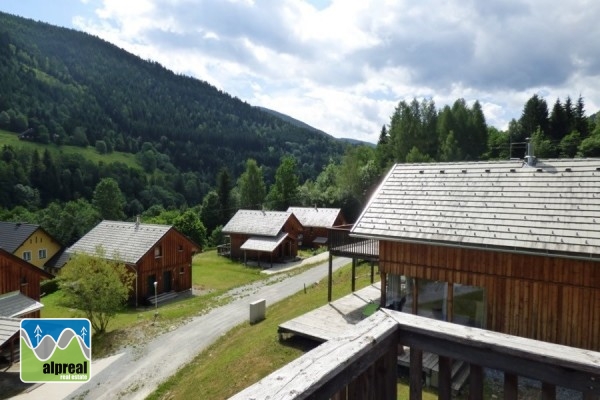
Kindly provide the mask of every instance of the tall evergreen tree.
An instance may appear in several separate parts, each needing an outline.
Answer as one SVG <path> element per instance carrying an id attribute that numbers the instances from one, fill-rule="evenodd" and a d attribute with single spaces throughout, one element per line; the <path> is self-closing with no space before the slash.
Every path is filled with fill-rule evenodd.
<path id="1" fill-rule="evenodd" d="M 231 180 L 230 175 L 227 168 L 222 168 L 219 173 L 217 179 L 217 192 L 219 204 L 219 221 L 217 225 L 224 225 L 228 222 L 232 215 L 231 192 Z M 209 228 L 209 230 L 213 230 Z"/>
<path id="2" fill-rule="evenodd" d="M 520 129 L 518 136 L 513 138 L 515 142 L 524 142 L 527 137 L 531 138 L 535 132 L 536 133 L 539 128 L 542 133 L 547 134 L 549 125 L 548 109 L 546 101 L 535 93 L 526 103 L 519 121 Z"/>
<path id="3" fill-rule="evenodd" d="M 549 124 L 549 129 L 547 135 L 551 140 L 561 140 L 568 132 L 568 125 L 567 116 L 564 108 L 559 99 L 557 99 L 553 107 L 550 115 Z"/>

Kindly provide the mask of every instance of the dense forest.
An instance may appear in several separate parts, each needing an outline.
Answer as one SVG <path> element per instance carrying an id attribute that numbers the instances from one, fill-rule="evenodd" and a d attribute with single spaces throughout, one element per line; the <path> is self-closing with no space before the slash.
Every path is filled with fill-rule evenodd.
<path id="1" fill-rule="evenodd" d="M 94 36 L 0 13 L 0 140 L 4 140 L 0 149 L 0 220 L 38 223 L 65 245 L 70 245 L 102 219 L 132 220 L 138 214 L 147 222 L 173 224 L 202 245 L 221 243 L 220 229 L 238 208 L 283 210 L 292 205 L 342 208 L 348 220 L 354 221 L 377 183 L 393 163 L 523 158 L 526 140 L 533 141 L 537 157 L 600 157 L 600 125 L 596 115 L 586 116 L 584 98 L 556 100 L 550 110 L 544 98 L 534 94 L 525 104 L 521 116 L 511 121 L 506 132 L 487 125 L 480 102 L 468 103 L 462 98 L 439 109 L 431 99 L 400 101 L 387 123 L 382 126 L 377 146 L 351 145 L 274 111 L 253 107 L 201 81 L 176 74 L 151 61 L 144 61 Z"/>

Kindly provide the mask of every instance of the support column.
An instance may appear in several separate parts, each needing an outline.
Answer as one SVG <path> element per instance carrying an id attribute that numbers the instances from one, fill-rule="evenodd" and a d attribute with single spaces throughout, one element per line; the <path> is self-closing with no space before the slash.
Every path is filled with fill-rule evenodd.
<path id="1" fill-rule="evenodd" d="M 452 392 L 451 387 L 452 379 L 451 375 L 452 365 L 452 360 L 447 357 L 439 356 L 439 369 L 438 392 L 438 399 L 443 400 L 451 400 L 451 396 Z"/>
<path id="2" fill-rule="evenodd" d="M 332 273 L 333 275 L 332 268 L 332 255 L 330 251 L 329 254 L 328 273 L 328 302 L 332 302 Z"/>
<path id="3" fill-rule="evenodd" d="M 387 302 L 387 275 L 385 272 L 381 272 L 381 292 L 380 305 L 381 307 L 385 307 Z"/>
<path id="4" fill-rule="evenodd" d="M 484 380 L 483 369 L 480 365 L 470 364 L 469 366 L 470 370 L 469 379 L 469 400 L 475 400 L 483 398 L 483 382 Z"/>
<path id="5" fill-rule="evenodd" d="M 423 351 L 417 348 L 411 347 L 410 350 L 409 388 L 409 400 L 422 400 L 422 359 Z"/>
<path id="6" fill-rule="evenodd" d="M 372 260 L 370 263 L 371 268 L 370 273 L 370 281 L 372 285 L 374 282 L 374 263 Z"/>
<path id="7" fill-rule="evenodd" d="M 354 292 L 355 292 L 355 288 L 356 270 L 356 259 L 354 258 L 352 258 L 352 274 L 351 281 L 352 279 L 351 286 L 351 291 Z"/>

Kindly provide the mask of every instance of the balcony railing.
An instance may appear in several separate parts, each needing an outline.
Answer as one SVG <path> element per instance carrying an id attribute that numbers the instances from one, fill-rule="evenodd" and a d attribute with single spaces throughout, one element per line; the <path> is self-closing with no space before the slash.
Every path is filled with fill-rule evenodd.
<path id="1" fill-rule="evenodd" d="M 338 256 L 345 256 L 357 258 L 361 258 L 367 260 L 377 261 L 379 254 L 379 240 L 350 237 L 350 231 L 353 225 L 343 225 L 328 229 L 328 249 L 330 254 Z"/>
<path id="2" fill-rule="evenodd" d="M 328 341 L 232 397 L 237 400 L 260 399 L 397 399 L 397 363 L 398 347 L 410 346 L 410 399 L 422 399 L 422 353 L 427 352 L 439 355 L 439 366 L 438 399 L 451 399 L 451 376 L 452 360 L 460 360 L 470 365 L 468 392 L 469 399 L 483 399 L 484 367 L 504 371 L 504 399 L 517 399 L 519 376 L 542 381 L 542 399 L 554 399 L 557 385 L 581 392 L 585 400 L 600 399 L 600 353 L 592 351 L 548 343 L 450 323 L 389 310 L 381 310 L 351 328 L 345 335 Z"/>

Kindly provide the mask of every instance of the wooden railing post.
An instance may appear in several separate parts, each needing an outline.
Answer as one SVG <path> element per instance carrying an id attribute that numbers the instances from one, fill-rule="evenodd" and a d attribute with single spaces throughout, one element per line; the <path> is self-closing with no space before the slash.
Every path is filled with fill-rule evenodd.
<path id="1" fill-rule="evenodd" d="M 556 386 L 552 384 L 544 382 L 542 382 L 542 400 L 555 400 L 556 398 Z"/>
<path id="2" fill-rule="evenodd" d="M 411 347 L 410 350 L 410 360 L 409 383 L 409 400 L 422 400 L 422 363 L 423 351 L 417 348 Z"/>
<path id="3" fill-rule="evenodd" d="M 505 373 L 504 376 L 504 399 L 507 400 L 512 399 L 516 399 L 518 395 L 518 376 L 513 374 Z"/>
<path id="4" fill-rule="evenodd" d="M 438 392 L 438 399 L 443 400 L 450 400 L 452 392 L 451 390 L 452 376 L 451 378 L 452 366 L 452 361 L 449 357 L 439 356 L 439 369 Z"/>
<path id="5" fill-rule="evenodd" d="M 484 381 L 483 373 L 483 369 L 481 366 L 474 364 L 469 365 L 470 370 L 469 379 L 469 400 L 477 400 L 483 398 L 483 379 Z"/>

